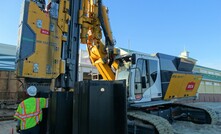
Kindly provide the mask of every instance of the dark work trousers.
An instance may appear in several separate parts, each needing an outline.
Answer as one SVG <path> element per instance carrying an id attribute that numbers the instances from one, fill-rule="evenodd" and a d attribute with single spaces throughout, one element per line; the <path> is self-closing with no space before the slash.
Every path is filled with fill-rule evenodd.
<path id="1" fill-rule="evenodd" d="M 40 130 L 40 129 L 39 125 L 36 125 L 36 126 L 29 129 L 23 130 L 22 129 L 20 134 L 39 134 Z"/>

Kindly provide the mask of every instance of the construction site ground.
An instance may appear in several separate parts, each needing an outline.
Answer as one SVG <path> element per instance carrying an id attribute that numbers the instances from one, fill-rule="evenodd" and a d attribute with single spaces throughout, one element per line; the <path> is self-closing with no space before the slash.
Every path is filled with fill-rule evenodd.
<path id="1" fill-rule="evenodd" d="M 177 134 L 209 134 L 207 133 L 214 134 L 220 134 L 221 132 L 221 102 L 198 102 L 193 104 L 202 105 L 209 108 L 213 109 L 217 114 L 219 118 L 219 119 L 218 123 L 214 125 L 204 124 L 195 124 L 190 122 L 180 121 L 176 121 L 172 124 L 174 133 Z M 7 121 L 0 121 L 0 134 L 17 134 L 15 130 L 16 122 L 17 121 L 11 120 Z M 13 114 L 15 110 L 0 110 L 0 116 L 6 115 L 5 116 Z"/>

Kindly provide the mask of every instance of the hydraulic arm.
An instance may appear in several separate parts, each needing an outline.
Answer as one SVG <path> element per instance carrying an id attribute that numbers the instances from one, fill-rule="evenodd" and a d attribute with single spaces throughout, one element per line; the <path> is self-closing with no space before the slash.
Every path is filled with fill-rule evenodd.
<path id="1" fill-rule="evenodd" d="M 118 65 L 116 61 L 114 61 L 114 57 L 117 53 L 117 49 L 114 48 L 115 43 L 110 26 L 108 15 L 107 13 L 108 11 L 106 7 L 102 5 L 102 1 L 100 0 L 84 0 L 82 3 L 82 10 L 80 10 L 80 15 L 79 22 L 81 25 L 81 33 L 80 35 L 82 44 L 87 44 L 87 47 L 91 62 L 97 68 L 99 72 L 102 76 L 104 80 L 114 80 L 115 78 L 114 69 L 115 71 Z M 102 30 L 105 37 L 105 43 L 102 42 Z"/>

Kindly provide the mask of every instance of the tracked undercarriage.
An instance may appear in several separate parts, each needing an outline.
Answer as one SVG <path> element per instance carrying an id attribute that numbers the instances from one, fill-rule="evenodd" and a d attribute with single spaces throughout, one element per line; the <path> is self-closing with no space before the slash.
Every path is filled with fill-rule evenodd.
<path id="1" fill-rule="evenodd" d="M 199 124 L 216 124 L 218 121 L 218 115 L 211 109 L 204 107 L 200 105 L 186 104 L 176 103 L 172 103 L 170 104 L 160 105 L 153 107 L 132 107 L 132 108 L 128 110 L 128 133 L 131 134 L 173 134 L 173 130 L 171 124 L 174 120 L 184 121 L 188 121 Z"/>

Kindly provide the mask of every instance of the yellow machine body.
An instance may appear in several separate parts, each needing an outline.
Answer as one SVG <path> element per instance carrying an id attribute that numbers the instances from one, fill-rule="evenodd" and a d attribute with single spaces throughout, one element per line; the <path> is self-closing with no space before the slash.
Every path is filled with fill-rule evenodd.
<path id="1" fill-rule="evenodd" d="M 65 38 L 63 37 L 63 33 L 67 31 L 68 26 L 66 20 L 65 22 L 60 19 L 55 19 L 51 18 L 49 13 L 43 11 L 39 8 L 35 2 L 31 1 L 28 3 L 24 3 L 24 8 L 22 17 L 19 28 L 19 44 L 26 43 L 29 48 L 31 46 L 32 50 L 25 48 L 23 44 L 22 48 L 18 45 L 20 52 L 18 53 L 28 53 L 24 56 L 19 58 L 17 62 L 17 77 L 37 78 L 41 78 L 48 79 L 57 78 L 61 74 L 65 73 L 65 61 L 61 60 L 62 42 Z M 65 12 L 63 10 L 59 12 L 59 16 L 66 16 Z M 35 38 L 30 38 L 28 32 L 34 35 Z M 59 7 L 61 9 L 68 10 L 65 8 Z M 59 6 L 65 6 L 63 3 Z M 60 0 L 63 1 L 65 0 Z"/>
<path id="2" fill-rule="evenodd" d="M 164 97 L 164 101 L 165 100 L 176 98 L 182 98 L 187 97 L 196 96 L 197 91 L 201 81 L 202 77 L 201 75 L 185 74 L 180 74 L 176 73 L 172 75 L 167 91 Z"/>

